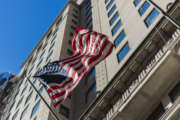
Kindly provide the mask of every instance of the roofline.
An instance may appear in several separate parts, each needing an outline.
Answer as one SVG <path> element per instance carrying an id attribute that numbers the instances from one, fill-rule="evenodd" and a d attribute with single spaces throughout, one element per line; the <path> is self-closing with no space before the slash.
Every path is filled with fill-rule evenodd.
<path id="1" fill-rule="evenodd" d="M 22 69 L 22 68 L 25 64 L 32 56 L 34 52 L 40 45 L 43 40 L 50 31 L 54 25 L 58 20 L 68 6 L 70 4 L 72 4 L 78 6 L 76 3 L 77 2 L 72 1 L 68 1 L 68 2 L 65 6 L 60 12 L 53 22 L 50 26 L 51 27 L 48 27 L 47 31 L 46 31 L 38 43 L 35 47 L 30 54 L 26 59 L 23 64 L 22 64 L 20 68 Z"/>

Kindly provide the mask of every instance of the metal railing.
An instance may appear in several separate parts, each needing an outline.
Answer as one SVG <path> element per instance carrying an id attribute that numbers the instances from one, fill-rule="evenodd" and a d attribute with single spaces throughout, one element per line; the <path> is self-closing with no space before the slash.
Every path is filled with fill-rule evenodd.
<path id="1" fill-rule="evenodd" d="M 180 44 L 180 30 L 177 29 L 172 36 L 172 38 L 168 41 L 167 42 L 157 53 L 151 61 L 143 71 L 139 74 L 138 78 L 134 81 L 133 82 L 125 91 L 122 95 L 122 96 L 108 112 L 103 120 L 110 120 L 114 118 L 126 105 L 124 104 L 127 104 L 129 100 L 129 98 L 135 95 L 143 85 L 144 84 L 149 80 L 145 80 L 149 74 L 157 65 L 163 58 L 168 56 L 170 54 L 170 50 L 173 50 L 175 47 L 176 46 Z M 137 89 L 138 87 L 139 89 Z"/>

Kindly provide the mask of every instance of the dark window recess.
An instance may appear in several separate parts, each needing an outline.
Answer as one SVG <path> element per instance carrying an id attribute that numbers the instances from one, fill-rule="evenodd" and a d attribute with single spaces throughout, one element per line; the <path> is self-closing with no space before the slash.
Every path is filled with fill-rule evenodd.
<path id="1" fill-rule="evenodd" d="M 51 37 L 52 29 L 47 35 L 47 39 L 49 39 L 50 35 Z"/>
<path id="2" fill-rule="evenodd" d="M 70 100 L 72 96 L 71 95 L 70 93 L 67 97 L 68 97 Z"/>
<path id="3" fill-rule="evenodd" d="M 92 102 L 94 98 L 95 100 L 96 94 L 96 84 L 93 84 L 87 92 L 86 94 L 85 103 L 87 104 L 91 102 L 91 100 Z"/>
<path id="4" fill-rule="evenodd" d="M 74 24 L 77 24 L 77 20 L 76 22 L 73 18 L 72 21 Z"/>
<path id="5" fill-rule="evenodd" d="M 90 30 L 93 30 L 93 26 L 92 23 L 89 27 Z"/>
<path id="6" fill-rule="evenodd" d="M 38 68 L 41 64 L 43 60 L 44 59 L 41 59 L 38 64 L 36 68 Z"/>
<path id="7" fill-rule="evenodd" d="M 38 47 L 37 51 L 39 51 L 41 49 L 42 45 L 42 44 Z"/>
<path id="8" fill-rule="evenodd" d="M 17 109 L 19 106 L 22 102 L 24 95 L 19 101 L 16 107 Z"/>
<path id="9" fill-rule="evenodd" d="M 70 40 L 68 41 L 69 45 L 72 45 L 72 40 Z"/>
<path id="10" fill-rule="evenodd" d="M 92 24 L 92 17 L 87 23 L 87 27 L 91 25 L 89 24 Z"/>
<path id="11" fill-rule="evenodd" d="M 73 33 L 71 31 L 70 34 L 71 38 L 73 35 Z"/>
<path id="12" fill-rule="evenodd" d="M 62 104 L 59 108 L 59 113 L 64 116 L 68 118 L 69 118 L 69 109 L 63 105 Z"/>
<path id="13" fill-rule="evenodd" d="M 12 120 L 16 120 L 16 118 L 18 114 L 19 110 L 17 110 L 17 112 L 13 115 Z"/>
<path id="14" fill-rule="evenodd" d="M 60 17 L 56 24 L 56 26 L 58 26 L 62 20 L 62 17 Z"/>
<path id="15" fill-rule="evenodd" d="M 90 12 L 87 16 L 86 18 L 89 19 L 91 17 L 92 20 L 92 12 Z"/>
<path id="16" fill-rule="evenodd" d="M 71 25 L 71 29 L 73 30 L 77 30 L 75 29 L 77 28 Z"/>
<path id="17" fill-rule="evenodd" d="M 21 94 L 21 95 L 26 91 L 27 87 L 27 84 L 22 91 Z"/>
<path id="18" fill-rule="evenodd" d="M 54 37 L 59 29 L 58 27 L 54 30 L 53 35 Z"/>
<path id="19" fill-rule="evenodd" d="M 67 53 L 68 55 L 72 55 L 73 53 L 73 51 L 69 49 L 67 49 Z"/>
<path id="20" fill-rule="evenodd" d="M 46 48 L 47 44 L 47 41 L 43 46 L 42 50 L 44 50 Z"/>
<path id="21" fill-rule="evenodd" d="M 78 16 L 74 14 L 71 15 L 76 19 L 78 19 Z"/>
<path id="22" fill-rule="evenodd" d="M 78 10 L 74 8 L 73 7 L 73 11 L 78 14 L 79 12 L 79 10 Z"/>
<path id="23" fill-rule="evenodd" d="M 180 97 L 180 82 L 170 91 L 169 95 L 171 99 L 173 102 L 179 97 Z"/>
<path id="24" fill-rule="evenodd" d="M 149 116 L 146 120 L 159 120 L 160 117 L 164 114 L 165 110 L 162 104 L 161 104 L 156 108 L 155 109 Z"/>

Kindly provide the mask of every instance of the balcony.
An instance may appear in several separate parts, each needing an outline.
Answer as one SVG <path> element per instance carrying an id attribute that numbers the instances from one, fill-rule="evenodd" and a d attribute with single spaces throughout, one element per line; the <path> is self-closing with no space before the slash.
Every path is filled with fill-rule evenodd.
<path id="1" fill-rule="evenodd" d="M 180 76 L 180 48 L 179 50 L 180 42 L 180 31 L 175 29 L 170 23 L 163 19 L 157 26 L 157 29 L 161 30 L 165 30 L 167 34 L 163 36 L 166 40 L 162 39 L 162 36 L 157 35 L 157 31 L 150 34 L 147 38 L 143 44 L 137 51 L 135 55 L 129 60 L 123 69 L 119 71 L 115 77 L 103 91 L 100 95 L 88 109 L 80 119 L 83 120 L 144 120 L 150 113 L 154 108 L 160 101 L 164 94 L 170 91 L 175 85 L 179 81 L 178 79 Z M 173 15 L 179 20 L 179 16 L 176 11 L 177 7 L 174 7 L 173 11 Z"/>

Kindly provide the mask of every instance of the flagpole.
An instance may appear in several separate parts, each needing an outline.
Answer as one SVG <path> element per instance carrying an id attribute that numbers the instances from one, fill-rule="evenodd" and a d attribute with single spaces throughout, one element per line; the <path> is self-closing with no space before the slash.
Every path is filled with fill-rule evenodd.
<path id="1" fill-rule="evenodd" d="M 178 23 L 170 16 L 161 8 L 154 2 L 151 0 L 145 0 L 149 2 L 157 9 L 163 14 L 166 19 L 167 19 L 174 25 L 179 29 L 180 29 L 180 24 Z"/>
<path id="2" fill-rule="evenodd" d="M 59 119 L 56 115 L 55 113 L 46 101 L 39 92 L 31 81 L 27 78 L 27 80 L 31 85 L 40 97 L 48 108 L 52 114 L 55 119 L 55 120 L 59 120 Z"/>

